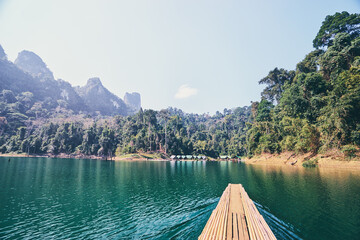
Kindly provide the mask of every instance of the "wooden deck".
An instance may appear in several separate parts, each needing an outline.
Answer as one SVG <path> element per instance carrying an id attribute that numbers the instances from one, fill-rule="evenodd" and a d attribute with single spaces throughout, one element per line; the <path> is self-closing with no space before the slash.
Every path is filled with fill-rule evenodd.
<path id="1" fill-rule="evenodd" d="M 222 239 L 233 240 L 237 239 L 246 240 L 272 240 L 276 238 L 269 227 L 244 189 L 241 184 L 229 184 L 222 195 L 217 206 L 211 215 L 201 234 L 198 239 L 201 240 L 209 240 L 207 239 L 215 240 Z"/>

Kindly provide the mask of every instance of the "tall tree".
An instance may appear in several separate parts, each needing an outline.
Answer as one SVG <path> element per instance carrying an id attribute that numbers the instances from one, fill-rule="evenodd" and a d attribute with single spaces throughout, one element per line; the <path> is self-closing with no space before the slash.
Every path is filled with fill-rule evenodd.
<path id="1" fill-rule="evenodd" d="M 275 68 L 274 70 L 270 71 L 268 75 L 259 81 L 259 84 L 265 84 L 267 85 L 261 94 L 261 96 L 269 101 L 273 102 L 275 99 L 278 103 L 280 99 L 283 91 L 283 87 L 286 82 L 291 83 L 295 75 L 295 71 L 288 71 L 282 68 L 281 69 Z"/>
<path id="2" fill-rule="evenodd" d="M 348 33 L 351 37 L 351 39 L 355 39 L 356 37 L 360 36 L 360 14 L 350 14 L 344 10 L 342 13 L 338 13 L 338 12 L 333 15 L 328 15 L 323 22 L 321 27 L 314 40 L 313 39 L 313 44 L 314 48 L 324 48 L 333 45 L 333 41 L 336 34 L 344 32 L 344 33 Z"/>

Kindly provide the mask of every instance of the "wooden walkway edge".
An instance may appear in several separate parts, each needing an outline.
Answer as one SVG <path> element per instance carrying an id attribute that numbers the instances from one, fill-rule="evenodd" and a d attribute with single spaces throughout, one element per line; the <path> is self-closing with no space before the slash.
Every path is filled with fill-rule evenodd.
<path id="1" fill-rule="evenodd" d="M 262 216 L 258 211 L 252 200 L 251 200 L 241 184 L 229 184 L 222 195 L 217 206 L 212 213 L 199 238 L 199 240 L 233 240 L 237 239 L 246 240 L 275 240 L 276 238 Z"/>

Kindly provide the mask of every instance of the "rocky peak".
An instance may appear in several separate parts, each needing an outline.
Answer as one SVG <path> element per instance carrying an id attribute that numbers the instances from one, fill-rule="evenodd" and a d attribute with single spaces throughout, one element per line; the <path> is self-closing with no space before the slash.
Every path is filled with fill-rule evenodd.
<path id="1" fill-rule="evenodd" d="M 127 105 L 135 112 L 139 111 L 141 107 L 141 99 L 140 94 L 136 92 L 130 93 L 126 92 L 124 97 L 124 101 L 126 105 Z"/>
<path id="2" fill-rule="evenodd" d="M 103 86 L 99 78 L 90 78 L 85 86 L 76 88 L 76 90 L 81 97 L 92 112 L 99 112 L 105 115 L 116 115 L 118 114 L 123 115 L 127 115 L 127 109 L 125 103 L 119 98 Z"/>
<path id="3" fill-rule="evenodd" d="M 52 72 L 48 69 L 46 65 L 40 57 L 34 53 L 30 51 L 24 50 L 18 54 L 18 56 L 14 63 L 21 69 L 34 77 L 38 77 L 42 79 L 49 79 L 54 80 L 54 77 Z"/>
<path id="4" fill-rule="evenodd" d="M 94 95 L 92 96 L 99 95 L 103 95 L 107 93 L 108 91 L 102 84 L 101 80 L 97 77 L 89 78 L 85 86 L 78 88 L 78 90 L 79 94 L 84 96 L 87 95 Z"/>
<path id="5" fill-rule="evenodd" d="M 7 60 L 7 57 L 4 50 L 0 44 L 0 60 Z"/>
<path id="6" fill-rule="evenodd" d="M 101 78 L 95 77 L 88 79 L 87 84 L 85 85 L 90 86 L 98 85 L 103 86 L 100 79 Z"/>
<path id="7" fill-rule="evenodd" d="M 60 94 L 60 98 L 67 103 L 68 108 L 69 108 L 77 112 L 78 111 L 86 111 L 88 110 L 86 105 L 82 98 L 80 97 L 76 91 L 71 85 L 70 83 L 61 79 L 58 79 L 57 81 L 59 88 Z"/>

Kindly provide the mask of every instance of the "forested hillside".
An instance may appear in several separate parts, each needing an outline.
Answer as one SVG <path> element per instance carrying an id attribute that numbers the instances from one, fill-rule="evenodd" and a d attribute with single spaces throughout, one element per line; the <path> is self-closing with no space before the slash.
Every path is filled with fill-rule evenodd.
<path id="1" fill-rule="evenodd" d="M 264 153 L 280 153 L 286 151 L 293 151 L 297 153 L 311 153 L 325 152 L 330 149 L 337 149 L 353 153 L 360 147 L 360 15 L 344 12 L 327 16 L 313 42 L 314 50 L 306 55 L 304 59 L 296 65 L 296 70 L 274 69 L 258 83 L 265 85 L 260 101 L 252 102 L 251 107 L 241 107 L 231 110 L 225 109 L 222 113 L 218 112 L 213 116 L 206 114 L 187 114 L 177 109 L 169 108 L 161 111 L 141 110 L 136 115 L 108 117 L 101 115 L 94 116 L 81 113 L 73 114 L 59 113 L 40 118 L 32 110 L 35 106 L 31 101 L 31 93 L 24 92 L 16 95 L 2 86 L 3 91 L 0 97 L 2 109 L 11 109 L 7 111 L 1 110 L 0 127 L 0 152 L 25 152 L 31 154 L 60 154 L 58 153 L 112 156 L 116 154 L 143 152 L 163 152 L 169 154 L 201 154 L 214 157 L 225 154 L 235 156 L 253 155 Z M 91 79 L 88 83 L 89 88 L 76 90 L 80 97 L 91 108 L 103 106 L 108 116 L 112 110 L 107 108 L 109 102 L 89 102 L 83 97 L 100 87 L 98 79 Z M 37 80 L 19 71 L 5 60 L 0 60 L 8 64 L 9 74 L 1 76 L 1 80 L 19 75 L 25 84 Z M 29 113 L 21 111 L 22 107 L 29 109 Z"/>
<path id="2" fill-rule="evenodd" d="M 332 148 L 355 151 L 360 144 L 360 15 L 343 12 L 331 16 L 327 16 L 313 43 L 315 50 L 307 54 L 303 60 L 298 63 L 294 72 L 276 68 L 258 83 L 267 85 L 262 93 L 262 100 L 252 104 L 252 116 L 254 120 L 247 134 L 247 153 L 252 155 L 266 152 L 270 153 L 288 151 L 295 151 L 299 153 L 326 151 Z"/>
<path id="3" fill-rule="evenodd" d="M 220 154 L 229 154 L 236 156 L 245 154 L 246 130 L 251 108 L 245 107 L 232 110 L 226 110 L 213 116 L 193 114 L 185 114 L 180 110 L 171 108 L 161 111 L 141 110 L 135 115 L 126 117 L 120 116 L 94 119 L 79 116 L 68 119 L 49 119 L 45 122 L 25 122 L 27 126 L 22 126 L 10 134 L 6 134 L 7 128 L 3 135 L 0 151 L 5 152 L 23 152 L 31 154 L 57 154 L 61 153 L 106 156 L 112 156 L 126 153 L 145 152 L 153 152 L 158 151 L 169 154 L 199 154 L 216 157 Z M 3 123 L 3 128 L 7 125 Z"/>

